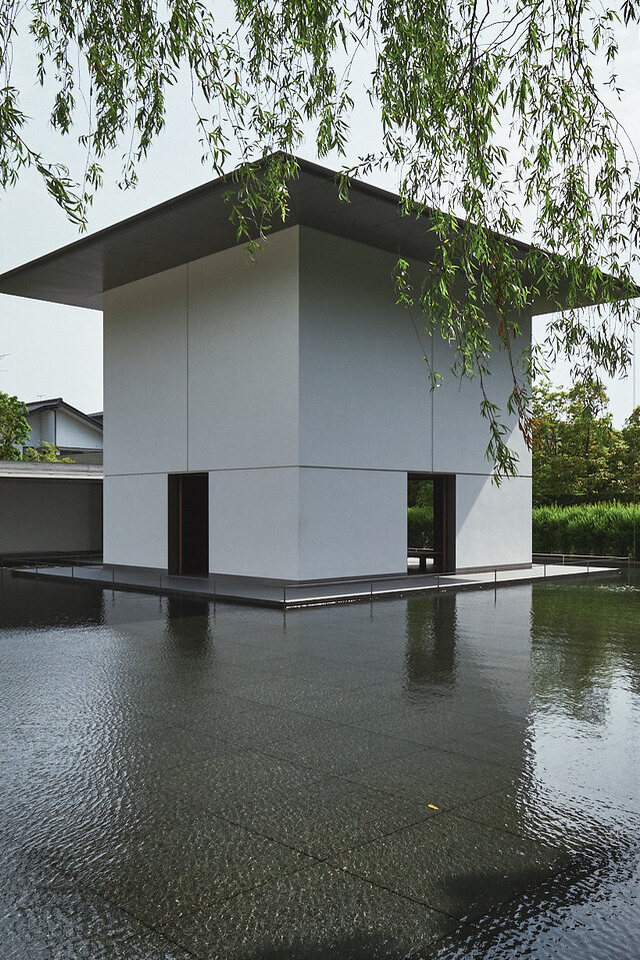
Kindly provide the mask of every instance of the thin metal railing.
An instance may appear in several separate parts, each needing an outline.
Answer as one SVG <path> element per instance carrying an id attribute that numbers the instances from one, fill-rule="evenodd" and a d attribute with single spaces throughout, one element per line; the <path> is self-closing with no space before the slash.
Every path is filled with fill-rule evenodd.
<path id="1" fill-rule="evenodd" d="M 305 590 L 303 585 L 290 583 L 283 587 L 282 604 L 283 608 L 326 603 L 351 602 L 368 599 L 371 605 L 374 598 L 394 597 L 433 590 L 439 593 L 441 589 L 478 588 L 493 586 L 495 593 L 498 585 L 506 585 L 543 579 L 554 578 L 554 574 L 549 574 L 549 563 L 541 561 L 543 575 L 535 574 L 529 577 L 514 577 L 508 568 L 491 568 L 483 571 L 479 578 L 453 582 L 442 587 L 439 574 L 427 574 L 429 582 L 411 585 L 404 581 L 401 585 L 384 579 L 364 581 L 363 588 L 359 592 L 310 594 L 307 588 L 303 595 L 294 596 L 296 590 Z M 585 567 L 588 575 L 593 567 L 591 560 L 600 559 L 608 561 L 619 560 L 626 563 L 629 558 L 614 558 L 610 557 L 596 558 L 584 555 L 580 558 L 590 562 L 575 565 Z M 565 559 L 578 560 L 578 555 L 564 554 Z M 538 557 L 549 556 L 553 561 L 557 555 L 539 555 Z M 505 573 L 504 579 L 500 579 L 498 573 Z M 415 574 L 410 580 L 416 579 Z"/>
<path id="2" fill-rule="evenodd" d="M 615 561 L 626 563 L 632 561 L 625 557 L 597 557 L 585 555 L 554 554 L 535 554 L 533 559 L 542 565 L 542 578 L 539 572 L 529 577 L 513 577 L 513 571 L 503 568 L 490 568 L 479 573 L 477 577 L 464 578 L 442 583 L 440 572 L 412 576 L 406 580 L 391 577 L 353 582 L 350 590 L 345 583 L 346 591 L 340 589 L 337 584 L 316 584 L 317 593 L 309 584 L 283 583 L 281 597 L 272 592 L 264 596 L 264 601 L 285 608 L 326 603 L 349 602 L 368 599 L 372 605 L 374 598 L 397 597 L 409 594 L 434 591 L 438 593 L 449 588 L 479 588 L 493 586 L 495 592 L 498 585 L 538 579 L 548 579 L 548 561 L 571 561 L 577 566 L 585 567 L 588 574 L 594 565 L 594 560 L 611 564 Z M 87 581 L 105 585 L 114 591 L 116 586 L 127 589 L 139 589 L 145 592 L 172 593 L 185 593 L 159 570 L 156 583 L 142 581 L 137 583 L 130 579 L 118 580 L 114 567 L 109 571 L 103 570 L 104 577 L 86 577 Z M 45 562 L 33 559 L 29 565 L 38 577 L 46 570 L 60 565 L 61 559 L 67 568 L 71 568 L 71 580 L 78 580 L 76 567 L 95 567 L 98 558 L 86 556 L 48 555 Z M 218 598 L 217 582 L 211 574 L 208 578 L 191 578 L 208 582 L 208 590 L 193 592 L 208 599 L 215 605 Z M 6 569 L 0 560 L 0 575 Z M 334 592 L 323 592 L 323 587 L 329 589 L 334 588 Z M 499 578 L 498 573 L 505 573 L 504 578 Z"/>
<path id="3" fill-rule="evenodd" d="M 633 559 L 629 556 L 595 555 L 560 553 L 553 553 L 539 552 L 532 555 L 533 562 L 537 562 L 541 563 L 547 561 L 556 562 L 563 565 L 570 563 L 578 564 L 582 563 L 593 564 L 619 564 L 630 565 L 634 563 Z"/>

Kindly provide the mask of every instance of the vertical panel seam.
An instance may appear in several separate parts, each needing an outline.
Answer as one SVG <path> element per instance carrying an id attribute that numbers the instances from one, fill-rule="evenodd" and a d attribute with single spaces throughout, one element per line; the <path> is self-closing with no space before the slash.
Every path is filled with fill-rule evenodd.
<path id="1" fill-rule="evenodd" d="M 188 472 L 190 465 L 189 458 L 189 414 L 190 398 L 189 375 L 189 264 L 187 261 L 186 268 L 186 468 Z"/>
<path id="2" fill-rule="evenodd" d="M 434 447 L 435 443 L 434 424 L 434 418 L 435 414 L 434 410 L 435 406 L 435 401 L 436 393 L 432 386 L 431 391 L 431 471 L 433 472 L 435 468 L 435 452 Z M 431 336 L 431 369 L 433 373 L 434 367 L 435 357 L 434 336 L 432 331 Z"/>
<path id="3" fill-rule="evenodd" d="M 302 483 L 300 462 L 301 458 L 301 451 L 300 447 L 302 434 L 301 415 L 301 368 L 302 338 L 301 334 L 302 314 L 302 298 L 301 294 L 302 278 L 302 228 L 298 224 L 297 231 L 297 314 L 296 318 L 297 332 L 298 382 L 297 390 L 298 426 L 296 442 L 297 462 L 296 478 L 297 494 L 296 518 L 297 540 L 296 573 L 300 580 L 302 567 L 302 545 L 301 524 L 302 518 L 301 487 Z"/>

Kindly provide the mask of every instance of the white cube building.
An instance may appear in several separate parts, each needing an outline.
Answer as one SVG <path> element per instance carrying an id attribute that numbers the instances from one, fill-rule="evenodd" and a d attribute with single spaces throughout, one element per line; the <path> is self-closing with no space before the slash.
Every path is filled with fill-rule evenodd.
<path id="1" fill-rule="evenodd" d="M 399 254 L 418 265 L 427 260 L 433 239 L 424 221 L 399 217 L 397 197 L 362 184 L 353 185 L 350 204 L 339 202 L 331 171 L 300 160 L 300 177 L 291 186 L 291 216 L 274 229 L 255 258 L 237 243 L 224 196 L 228 182 L 214 182 L 0 277 L 0 292 L 104 310 L 104 564 L 195 576 L 217 575 L 291 582 L 403 575 L 407 572 L 407 476 L 435 478 L 437 564 L 442 571 L 525 566 L 531 564 L 531 457 L 513 419 L 509 443 L 519 456 L 520 474 L 496 487 L 486 455 L 488 427 L 480 412 L 480 387 L 474 380 L 460 382 L 448 373 L 453 351 L 440 337 L 428 338 L 422 323 L 396 302 L 392 273 Z M 505 404 L 511 385 L 507 355 L 496 348 L 489 390 L 497 403 Z M 431 392 L 425 351 L 445 382 Z M 529 343 L 532 319 L 520 318 L 524 346 Z"/>

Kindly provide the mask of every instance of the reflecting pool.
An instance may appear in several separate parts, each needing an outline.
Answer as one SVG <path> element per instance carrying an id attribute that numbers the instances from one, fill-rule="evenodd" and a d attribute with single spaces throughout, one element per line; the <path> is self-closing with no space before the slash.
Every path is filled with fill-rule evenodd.
<path id="1" fill-rule="evenodd" d="M 108 591 L 84 585 L 4 577 L 0 585 L 0 765 L 0 957 L 122 960 L 399 958 L 640 958 L 640 574 L 626 572 L 612 577 L 568 580 L 286 612 Z"/>

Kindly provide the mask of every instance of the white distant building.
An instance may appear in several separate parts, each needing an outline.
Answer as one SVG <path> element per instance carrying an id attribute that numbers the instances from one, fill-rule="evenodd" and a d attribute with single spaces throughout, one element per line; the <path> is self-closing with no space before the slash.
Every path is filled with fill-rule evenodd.
<path id="1" fill-rule="evenodd" d="M 57 447 L 62 457 L 68 457 L 77 462 L 102 463 L 103 438 L 102 413 L 86 414 L 66 402 L 61 398 L 31 401 L 26 404 L 28 412 L 27 419 L 30 426 L 30 434 L 27 446 L 38 449 L 45 443 L 50 443 Z"/>
<path id="2" fill-rule="evenodd" d="M 452 358 L 451 348 L 438 337 L 418 336 L 408 311 L 395 303 L 392 272 L 399 254 L 418 264 L 427 260 L 435 240 L 425 220 L 398 216 L 398 197 L 362 184 L 353 185 L 348 204 L 339 202 L 331 171 L 300 160 L 300 177 L 291 186 L 291 216 L 274 230 L 254 260 L 237 242 L 224 196 L 230 182 L 217 180 L 0 277 L 0 292 L 104 310 L 104 564 L 199 575 L 216 574 L 291 582 L 407 573 L 407 476 L 435 478 L 437 566 L 442 570 L 528 566 L 531 562 L 531 458 L 513 419 L 509 443 L 520 458 L 520 475 L 495 486 L 485 454 L 489 430 L 480 413 L 480 384 L 446 377 Z M 496 349 L 490 388 L 493 399 L 503 404 L 512 386 L 507 356 Z M 434 393 L 429 387 L 424 349 L 446 380 Z M 531 316 L 520 318 L 524 347 L 530 343 Z M 543 302 L 532 304 L 532 313 L 545 313 L 550 307 Z"/>

